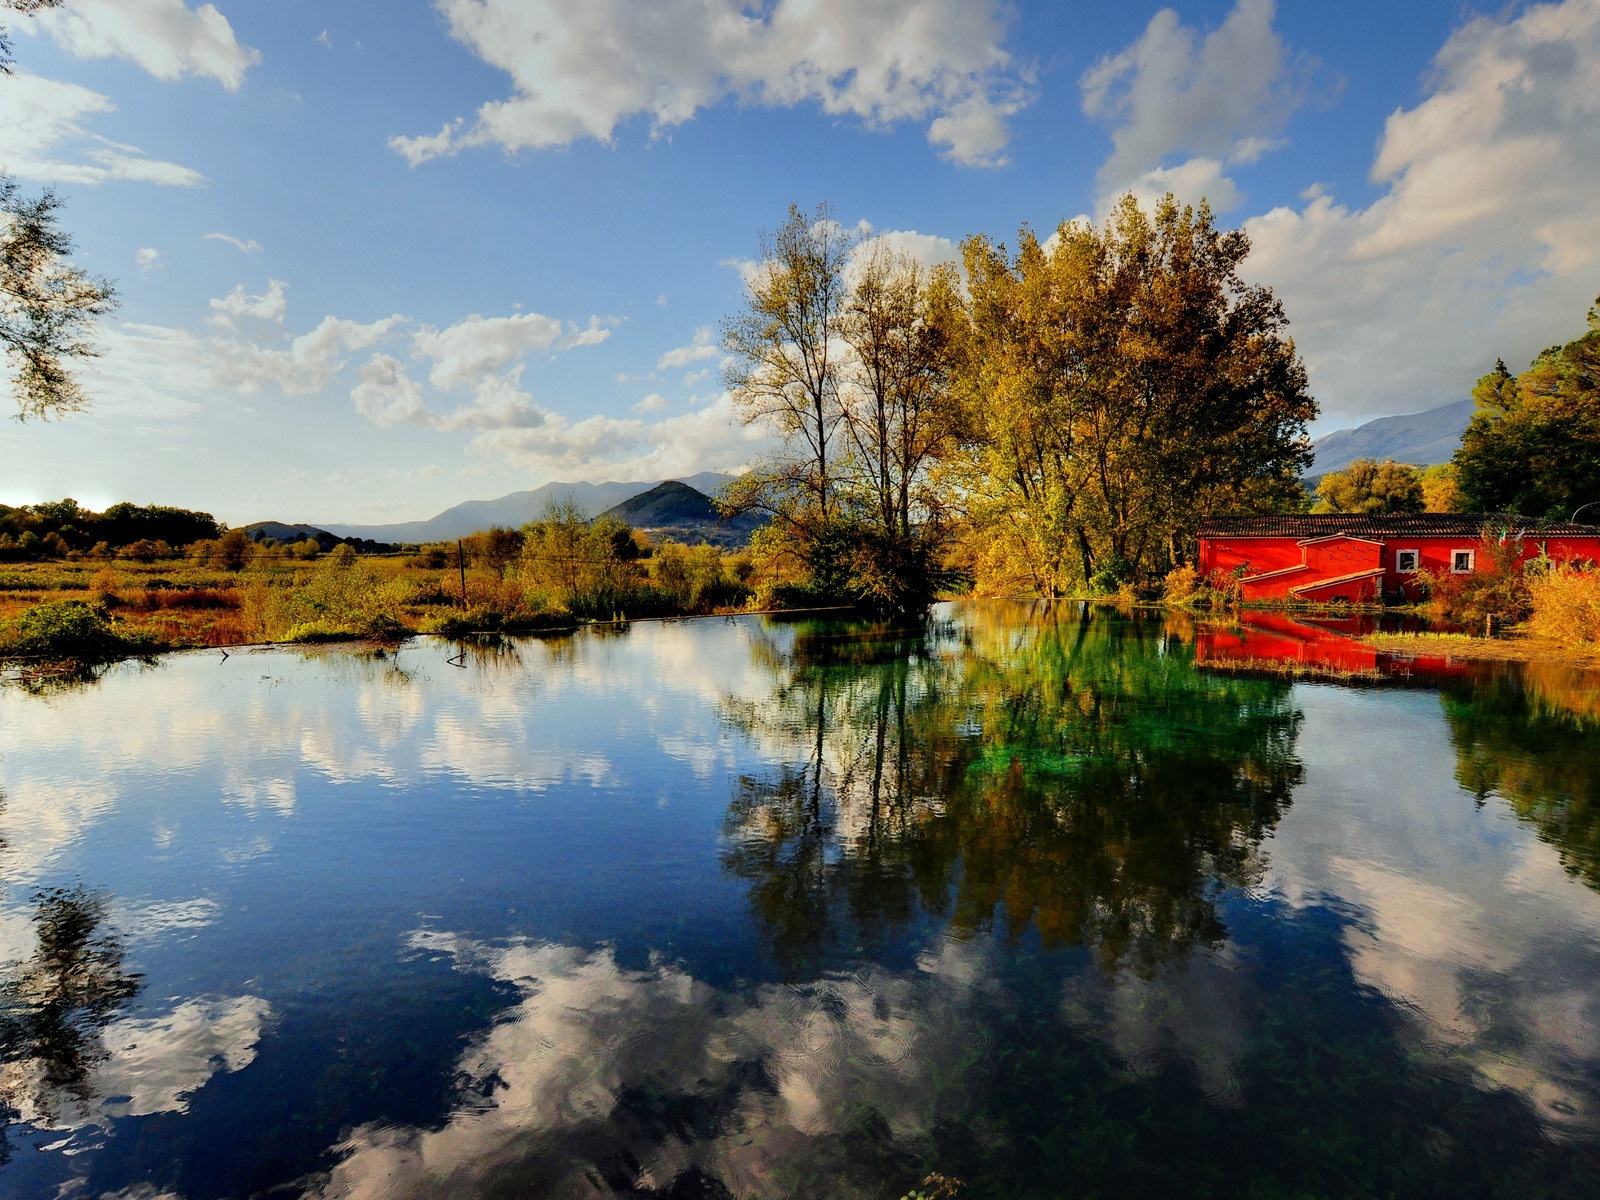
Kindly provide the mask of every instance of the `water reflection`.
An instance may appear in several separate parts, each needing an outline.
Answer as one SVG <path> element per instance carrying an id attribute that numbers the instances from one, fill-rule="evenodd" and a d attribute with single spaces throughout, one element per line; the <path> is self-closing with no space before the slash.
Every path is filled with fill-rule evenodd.
<path id="1" fill-rule="evenodd" d="M 847 1197 L 883 1195 L 885 1180 L 914 1181 L 940 1123 L 968 1114 L 993 1069 L 973 1026 L 972 1002 L 992 989 L 983 948 L 946 941 L 904 972 L 865 965 L 856 973 L 794 987 L 772 984 L 734 994 L 709 986 L 678 965 L 658 961 L 638 970 L 624 967 L 610 950 L 520 941 L 495 946 L 451 933 L 422 930 L 410 937 L 413 948 L 516 988 L 516 1001 L 455 1063 L 461 1102 L 437 1128 L 400 1128 L 380 1122 L 358 1128 L 337 1148 L 342 1161 L 307 1194 L 341 1200 L 488 1195 L 718 1197 L 825 1195 Z"/>
<path id="2" fill-rule="evenodd" d="M 1584 874 L 1592 729 L 1513 690 L 1347 689 L 1197 671 L 1192 626 L 1061 606 L 956 608 L 927 630 L 742 620 L 655 624 L 554 639 L 412 644 L 383 656 L 335 651 L 179 658 L 49 701 L 0 692 L 0 778 L 13 800 L 0 817 L 0 873 L 12 897 L 90 877 L 120 897 L 111 915 L 151 982 L 98 1029 L 78 1092 L 0 1175 L 0 1194 L 63 1196 L 451 1196 L 900 1197 L 933 1171 L 963 1178 L 962 1200 L 1118 1191 L 1130 1195 L 1587 1195 L 1599 1166 L 1600 894 L 1569 877 L 1537 828 Z M 37 957 L 33 910 L 17 901 L 0 912 L 19 978 Z"/>
<path id="3" fill-rule="evenodd" d="M 105 925 L 107 899 L 79 887 L 43 889 L 34 896 L 33 923 L 38 946 L 28 961 L 10 966 L 0 984 L 0 1099 L 8 1119 L 54 1125 L 69 1109 L 86 1118 L 95 1095 L 90 1082 L 93 1069 L 108 1058 L 102 1035 L 119 1011 L 141 990 L 142 976 L 125 968 L 125 949 L 117 932 Z"/>
<path id="4" fill-rule="evenodd" d="M 1456 779 L 1482 803 L 1496 795 L 1556 850 L 1565 869 L 1600 891 L 1600 755 L 1594 711 L 1600 691 L 1596 675 L 1547 668 L 1526 672 L 1488 674 L 1472 690 L 1447 690 L 1442 700 L 1457 758 Z"/>
<path id="5" fill-rule="evenodd" d="M 1192 650 L 1154 622 L 1096 620 L 1075 605 L 986 611 L 962 629 L 898 638 L 883 630 L 801 629 L 787 652 L 766 649 L 775 684 L 765 703 L 728 706 L 730 722 L 788 750 L 789 760 L 774 770 L 741 776 L 729 808 L 726 869 L 750 882 L 750 904 L 778 957 L 801 973 L 840 948 L 882 944 L 920 913 L 975 932 L 996 923 L 1014 940 L 1033 930 L 1047 947 L 1090 945 L 1108 969 L 1129 961 L 1149 966 L 1193 945 L 1219 945 L 1226 932 L 1215 902 L 1220 890 L 1252 884 L 1260 875 L 1260 848 L 1302 777 L 1294 748 L 1300 721 L 1284 682 L 1203 675 L 1193 667 Z"/>

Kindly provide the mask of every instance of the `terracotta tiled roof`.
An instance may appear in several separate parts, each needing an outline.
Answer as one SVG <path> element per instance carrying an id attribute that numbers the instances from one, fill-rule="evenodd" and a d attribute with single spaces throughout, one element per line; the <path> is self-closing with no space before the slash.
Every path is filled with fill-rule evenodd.
<path id="1" fill-rule="evenodd" d="M 1200 523 L 1199 538 L 1282 537 L 1302 539 L 1344 534 L 1359 537 L 1391 538 L 1409 536 L 1444 536 L 1477 539 L 1487 525 L 1496 532 L 1525 533 L 1535 537 L 1600 536 L 1600 526 L 1560 522 L 1542 523 L 1533 518 L 1512 514 L 1451 514 L 1427 513 L 1419 514 L 1326 514 L 1232 517 L 1215 517 Z"/>

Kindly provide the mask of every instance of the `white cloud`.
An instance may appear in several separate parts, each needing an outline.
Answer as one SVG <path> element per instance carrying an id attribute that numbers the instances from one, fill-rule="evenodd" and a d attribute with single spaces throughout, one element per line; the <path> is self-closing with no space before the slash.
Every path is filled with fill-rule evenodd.
<path id="1" fill-rule="evenodd" d="M 404 363 L 390 355 L 380 354 L 372 357 L 361 369 L 361 382 L 350 394 L 358 413 L 379 427 L 388 427 L 404 422 L 424 420 L 428 412 L 420 387 L 407 374 Z"/>
<path id="2" fill-rule="evenodd" d="M 101 338 L 103 355 L 85 365 L 82 374 L 96 397 L 96 409 L 163 418 L 186 416 L 201 410 L 197 401 L 227 388 L 244 394 L 274 389 L 293 396 L 321 392 L 346 365 L 348 355 L 392 338 L 405 319 L 398 314 L 365 323 L 329 315 L 307 332 L 296 335 L 287 326 L 287 284 L 272 278 L 263 292 L 253 293 L 242 284 L 210 302 L 205 332 L 129 322 L 106 329 Z"/>
<path id="3" fill-rule="evenodd" d="M 1515 370 L 1543 346 L 1579 335 L 1600 274 L 1600 0 L 1570 0 L 1531 8 L 1513 21 L 1477 18 L 1456 32 L 1438 54 L 1432 95 L 1410 110 L 1397 110 L 1387 121 L 1371 175 L 1386 193 L 1364 210 L 1342 205 L 1320 188 L 1311 190 L 1302 208 L 1278 208 L 1245 223 L 1255 249 L 1245 268 L 1283 298 L 1325 414 L 1341 422 L 1392 412 L 1416 411 L 1461 398 L 1500 355 Z"/>
<path id="4" fill-rule="evenodd" d="M 586 137 L 609 142 L 621 122 L 644 115 L 658 135 L 693 118 L 700 110 L 730 98 L 772 108 L 814 103 L 830 114 L 855 116 L 871 127 L 926 120 L 929 138 L 950 159 L 966 165 L 998 164 L 1008 141 L 1005 121 L 1026 103 L 1026 80 L 1002 45 L 1006 23 L 997 0 L 884 0 L 867 6 L 848 0 L 782 0 L 756 8 L 737 0 L 662 0 L 645 6 L 625 0 L 436 0 L 455 37 L 486 62 L 509 73 L 515 90 L 511 97 L 482 105 L 470 125 L 459 116 L 433 135 L 392 138 L 390 145 L 414 164 L 467 147 L 498 145 L 508 151 L 561 146 Z"/>
<path id="5" fill-rule="evenodd" d="M 429 377 L 434 386 L 447 389 L 474 383 L 486 372 L 493 372 L 537 352 L 597 344 L 606 340 L 610 332 L 595 317 L 584 327 L 565 325 L 558 319 L 535 313 L 521 313 L 506 317 L 489 317 L 474 314 L 442 330 L 424 326 L 414 337 L 414 352 L 433 361 Z"/>
<path id="6" fill-rule="evenodd" d="M 242 252 L 249 254 L 258 252 L 262 249 L 261 244 L 253 239 L 245 240 L 220 232 L 212 232 L 202 235 L 203 240 L 213 240 L 220 241 L 233 246 Z"/>
<path id="7" fill-rule="evenodd" d="M 1222 25 L 1202 38 L 1169 8 L 1154 15 L 1139 40 L 1118 54 L 1100 59 L 1080 80 L 1084 113 L 1113 125 L 1113 151 L 1097 175 L 1103 203 L 1128 188 L 1153 186 L 1151 174 L 1168 165 L 1170 156 L 1196 157 L 1215 164 L 1255 161 L 1304 99 L 1305 64 L 1292 56 L 1273 26 L 1275 0 L 1238 0 Z M 1236 200 L 1238 191 L 1217 170 L 1210 175 L 1220 193 Z M 1180 170 L 1172 182 L 1188 185 L 1203 169 Z M 1213 207 L 1225 207 L 1213 197 Z"/>
<path id="8" fill-rule="evenodd" d="M 207 319 L 207 323 L 222 329 L 237 329 L 247 320 L 281 321 L 287 312 L 286 285 L 282 280 L 270 279 L 267 291 L 256 295 L 249 294 L 242 283 L 236 286 L 226 297 L 213 299 L 208 303 L 213 315 Z"/>
<path id="9" fill-rule="evenodd" d="M 472 402 L 442 413 L 429 406 L 420 386 L 408 374 L 404 364 L 388 354 L 376 354 L 361 368 L 361 382 L 350 395 L 358 413 L 382 428 L 407 423 L 447 432 L 466 430 L 523 430 L 541 427 L 549 418 L 519 386 L 521 367 L 503 377 L 491 376 L 479 380 Z"/>
<path id="10" fill-rule="evenodd" d="M 641 414 L 645 414 L 663 411 L 670 407 L 670 402 L 663 396 L 658 393 L 652 393 L 632 406 L 632 411 Z"/>
<path id="11" fill-rule="evenodd" d="M 120 57 L 131 61 L 158 78 L 174 81 L 187 74 L 213 78 L 232 91 L 240 86 L 249 67 L 261 61 L 259 51 L 239 45 L 229 21 L 210 3 L 191 11 L 182 0 L 74 0 L 69 6 L 41 11 L 32 18 L 64 48 L 78 57 Z"/>
<path id="12" fill-rule="evenodd" d="M 924 270 L 943 264 L 960 264 L 961 258 L 959 246 L 948 238 L 911 231 L 883 231 L 864 238 L 853 247 L 847 271 L 854 267 L 877 245 L 908 257 Z"/>
<path id="13" fill-rule="evenodd" d="M 6 116 L 0 123 L 0 160 L 14 176 L 41 181 L 91 185 L 113 180 L 143 181 L 169 186 L 199 186 L 205 179 L 199 172 L 177 164 L 149 158 L 135 147 L 113 142 L 88 132 L 81 123 L 86 118 L 115 111 L 116 106 L 106 96 L 77 85 L 19 73 L 5 80 Z"/>
<path id="14" fill-rule="evenodd" d="M 1127 182 L 1120 190 L 1130 192 L 1147 208 L 1170 192 L 1179 203 L 1197 205 L 1204 199 L 1215 213 L 1229 212 L 1237 208 L 1244 198 L 1234 181 L 1224 174 L 1224 164 L 1213 158 L 1196 157 L 1171 167 L 1154 168 Z M 1111 196 L 1105 196 L 1102 203 L 1109 202 Z"/>
<path id="15" fill-rule="evenodd" d="M 161 267 L 161 252 L 154 248 L 146 247 L 138 250 L 135 257 L 137 268 L 143 273 Z"/>
<path id="16" fill-rule="evenodd" d="M 475 439 L 472 448 L 478 453 L 507 460 L 533 475 L 578 480 L 671 478 L 706 469 L 732 470 L 750 462 L 769 443 L 769 435 L 760 427 L 741 424 L 726 393 L 696 409 L 651 423 L 638 418 L 615 418 L 597 414 L 577 421 L 552 411 L 540 427 L 489 431 Z"/>
<path id="17" fill-rule="evenodd" d="M 658 370 L 687 367 L 693 363 L 718 356 L 720 352 L 714 341 L 714 331 L 709 325 L 697 328 L 690 344 L 668 351 L 659 358 L 656 365 Z"/>

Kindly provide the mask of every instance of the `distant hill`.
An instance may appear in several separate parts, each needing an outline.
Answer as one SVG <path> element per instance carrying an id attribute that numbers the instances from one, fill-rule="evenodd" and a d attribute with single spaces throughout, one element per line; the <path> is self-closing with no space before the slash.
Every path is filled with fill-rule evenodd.
<path id="1" fill-rule="evenodd" d="M 1418 413 L 1379 418 L 1352 429 L 1338 430 L 1315 440 L 1312 445 L 1316 460 L 1307 471 L 1307 477 L 1317 477 L 1343 469 L 1359 459 L 1392 460 L 1420 466 L 1448 463 L 1457 449 L 1475 408 L 1474 400 L 1466 399 Z"/>
<path id="2" fill-rule="evenodd" d="M 244 526 L 243 531 L 254 541 L 259 542 L 269 538 L 288 543 L 298 542 L 309 538 L 317 541 L 324 552 L 343 542 L 348 542 L 362 552 L 387 552 L 395 547 L 380 539 L 373 539 L 350 535 L 338 535 L 318 527 L 305 524 L 290 524 L 274 521 L 260 521 Z"/>
<path id="3" fill-rule="evenodd" d="M 493 526 L 516 528 L 543 516 L 550 505 L 570 498 L 587 517 L 596 516 L 617 504 L 657 486 L 660 481 L 637 482 L 575 483 L 553 482 L 531 490 L 515 492 L 493 500 L 463 502 L 426 520 L 380 525 L 323 524 L 319 527 L 341 537 L 356 537 L 396 543 L 421 543 L 453 540 Z M 703 493 L 712 493 L 731 481 L 733 476 L 714 472 L 701 472 L 682 481 Z"/>
<path id="4" fill-rule="evenodd" d="M 709 497 L 694 487 L 679 481 L 669 480 L 611 507 L 603 515 L 614 517 L 634 528 L 689 544 L 704 542 L 730 549 L 747 545 L 752 534 L 766 523 L 766 518 L 749 513 L 724 520 Z"/>
<path id="5" fill-rule="evenodd" d="M 287 524 L 275 521 L 258 521 L 243 527 L 243 531 L 253 540 L 258 541 L 268 538 L 272 538 L 282 542 L 294 542 L 309 538 L 320 540 L 327 537 L 330 541 L 337 539 L 325 529 L 305 524 Z"/>

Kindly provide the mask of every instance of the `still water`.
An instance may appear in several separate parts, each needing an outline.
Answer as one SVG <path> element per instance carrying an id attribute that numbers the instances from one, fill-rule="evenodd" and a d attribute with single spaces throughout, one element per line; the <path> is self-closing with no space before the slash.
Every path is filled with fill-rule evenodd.
<path id="1" fill-rule="evenodd" d="M 1467 675 L 1427 686 L 1349 688 L 1196 669 L 1194 629 L 1069 605 L 942 607 L 926 635 L 841 624 L 715 618 L 469 647 L 425 638 L 394 651 L 203 653 L 121 666 L 80 687 L 0 690 L 0 1096 L 6 1125 L 0 1196 L 184 1200 L 230 1197 L 903 1197 L 933 1172 L 959 1182 L 959 1197 L 1600 1195 L 1600 731 L 1594 679 Z"/>

